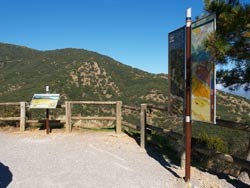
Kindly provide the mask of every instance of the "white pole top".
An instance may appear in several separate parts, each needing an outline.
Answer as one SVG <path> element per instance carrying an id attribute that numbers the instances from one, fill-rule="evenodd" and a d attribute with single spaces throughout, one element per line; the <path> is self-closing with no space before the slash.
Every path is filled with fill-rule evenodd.
<path id="1" fill-rule="evenodd" d="M 186 11 L 186 18 L 191 18 L 191 8 L 188 8 Z"/>
<path id="2" fill-rule="evenodd" d="M 49 86 L 46 86 L 46 92 L 49 92 Z"/>

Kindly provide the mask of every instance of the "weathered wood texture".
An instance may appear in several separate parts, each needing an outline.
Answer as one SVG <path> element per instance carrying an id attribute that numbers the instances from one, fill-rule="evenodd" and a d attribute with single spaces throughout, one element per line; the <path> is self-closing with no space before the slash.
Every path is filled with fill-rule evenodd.
<path id="1" fill-rule="evenodd" d="M 73 116 L 72 118 L 71 116 L 71 120 L 116 120 L 116 117 L 105 117 L 93 116 L 81 117 L 77 116 Z"/>
<path id="2" fill-rule="evenodd" d="M 70 101 L 71 104 L 86 104 L 101 105 L 114 105 L 118 102 L 110 101 Z"/>
<path id="3" fill-rule="evenodd" d="M 117 101 L 116 104 L 116 133 L 119 134 L 121 133 L 122 129 L 122 123 L 121 125 L 122 117 L 121 109 L 122 107 L 122 103 L 121 101 Z"/>
<path id="4" fill-rule="evenodd" d="M 26 121 L 25 123 L 26 117 L 26 111 L 25 102 L 21 102 L 20 105 L 20 131 L 25 131 L 25 125 Z"/>
<path id="5" fill-rule="evenodd" d="M 220 119 L 216 119 L 216 124 L 214 125 L 224 127 L 232 129 L 239 130 L 243 131 L 250 132 L 250 125 L 246 125 L 238 122 L 234 122 Z"/>
<path id="6" fill-rule="evenodd" d="M 20 116 L 18 117 L 0 117 L 0 120 L 3 121 L 20 121 L 20 131 L 24 131 L 25 129 L 25 121 L 26 109 L 25 111 L 26 107 L 26 103 L 24 102 L 8 102 L 6 103 L 0 103 L 0 106 L 20 106 Z"/>
<path id="7" fill-rule="evenodd" d="M 127 109 L 134 111 L 140 112 L 141 108 L 140 107 L 136 107 L 127 105 L 122 105 L 122 108 Z"/>
<path id="8" fill-rule="evenodd" d="M 66 118 L 65 116 L 66 120 L 66 128 L 67 132 L 71 132 L 72 131 L 72 127 L 71 112 L 71 102 L 67 102 L 69 101 L 65 102 L 65 108 Z"/>
<path id="9" fill-rule="evenodd" d="M 20 119 L 20 117 L 0 117 L 0 121 L 19 121 Z"/>
<path id="10" fill-rule="evenodd" d="M 126 121 L 122 121 L 122 125 L 123 125 L 134 130 L 140 131 L 140 126 L 139 125 L 135 125 L 127 122 Z"/>
<path id="11" fill-rule="evenodd" d="M 164 105 L 157 105 L 151 104 L 147 104 L 147 107 L 150 108 L 163 111 L 167 111 L 168 109 L 168 107 Z"/>
<path id="12" fill-rule="evenodd" d="M 4 106 L 15 105 L 19 105 L 21 103 L 19 102 L 10 102 L 6 103 L 0 103 L 0 106 Z"/>
<path id="13" fill-rule="evenodd" d="M 112 120 L 116 121 L 116 133 L 121 133 L 121 124 L 122 116 L 121 112 L 122 102 L 120 101 L 115 102 L 111 101 L 66 101 L 65 103 L 66 121 L 66 130 L 69 132 L 73 131 L 72 130 L 72 120 Z M 77 116 L 73 116 L 72 118 L 72 112 L 73 105 L 77 105 L 75 104 L 86 105 L 116 105 L 116 115 L 115 117 L 111 117 L 107 116 L 106 117 L 92 116 L 85 117 Z"/>

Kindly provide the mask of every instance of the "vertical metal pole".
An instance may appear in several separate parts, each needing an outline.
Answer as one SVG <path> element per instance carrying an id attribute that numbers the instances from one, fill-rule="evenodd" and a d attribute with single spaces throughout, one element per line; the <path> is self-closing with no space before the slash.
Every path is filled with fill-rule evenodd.
<path id="1" fill-rule="evenodd" d="M 48 135 L 50 131 L 49 118 L 49 109 L 46 109 L 46 124 L 45 122 L 46 126 L 46 132 Z M 49 86 L 46 86 L 46 93 L 49 93 Z"/>
<path id="2" fill-rule="evenodd" d="M 188 182 L 190 181 L 190 177 L 191 159 L 191 8 L 188 8 L 186 12 L 186 86 L 185 99 L 186 103 L 185 114 L 185 148 L 186 152 L 185 169 L 185 181 Z"/>
<path id="3" fill-rule="evenodd" d="M 48 135 L 50 131 L 49 120 L 49 109 L 46 109 L 46 132 Z"/>

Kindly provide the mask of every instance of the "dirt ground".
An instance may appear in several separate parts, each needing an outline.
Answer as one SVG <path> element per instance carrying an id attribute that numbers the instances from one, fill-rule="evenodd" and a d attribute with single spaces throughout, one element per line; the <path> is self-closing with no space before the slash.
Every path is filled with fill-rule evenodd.
<path id="1" fill-rule="evenodd" d="M 250 184 L 243 183 L 231 177 L 214 175 L 204 172 L 192 167 L 191 172 L 191 180 L 190 184 L 186 184 L 183 179 L 184 175 L 184 170 L 165 159 L 152 148 L 141 149 L 134 139 L 123 133 L 118 136 L 115 132 L 107 131 L 74 131 L 71 133 L 67 133 L 62 130 L 55 130 L 47 136 L 44 130 L 40 130 L 20 132 L 16 129 L 0 128 L 0 187 L 21 188 L 76 188 L 80 187 L 87 188 L 165 188 L 185 187 L 202 188 L 221 188 L 244 187 L 249 187 Z"/>

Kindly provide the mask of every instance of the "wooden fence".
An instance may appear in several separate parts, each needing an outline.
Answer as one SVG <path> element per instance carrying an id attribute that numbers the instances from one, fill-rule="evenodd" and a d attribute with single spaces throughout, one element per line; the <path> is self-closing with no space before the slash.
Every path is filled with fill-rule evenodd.
<path id="1" fill-rule="evenodd" d="M 66 124 L 66 130 L 69 132 L 73 131 L 72 130 L 72 120 L 112 120 L 116 121 L 116 131 L 117 133 L 121 133 L 121 119 L 122 115 L 121 114 L 121 110 L 122 102 L 120 101 L 116 101 L 114 102 L 110 101 L 106 102 L 102 101 L 67 101 L 66 100 L 65 105 L 61 105 L 60 108 L 65 108 L 65 120 L 60 121 Z M 77 105 L 75 104 L 90 105 L 115 105 L 116 107 L 116 115 L 113 117 L 105 117 L 91 116 L 86 117 L 74 116 L 72 118 L 71 110 L 72 112 L 73 105 Z M 0 106 L 20 106 L 20 116 L 16 117 L 0 117 L 0 121 L 20 121 L 20 131 L 25 131 L 25 125 L 28 123 L 37 123 L 41 121 L 37 120 L 31 120 L 26 118 L 26 110 L 29 106 L 29 104 L 25 102 L 17 102 L 13 103 L 0 103 Z"/>
<path id="2" fill-rule="evenodd" d="M 113 102 L 109 101 L 110 102 L 98 101 L 69 101 L 65 102 L 66 121 L 66 130 L 69 132 L 73 131 L 72 130 L 72 120 L 115 120 L 116 122 L 116 133 L 121 133 L 121 119 L 122 115 L 121 114 L 121 110 L 122 102 L 120 101 Z M 72 112 L 73 105 L 77 105 L 75 104 L 90 105 L 116 105 L 116 113 L 115 117 L 106 116 L 106 117 L 93 116 L 89 117 L 72 116 L 71 110 Z"/>
<path id="3" fill-rule="evenodd" d="M 65 120 L 62 121 L 65 122 L 67 131 L 70 132 L 72 131 L 72 120 L 112 120 L 116 121 L 116 132 L 121 133 L 122 129 L 122 125 L 131 129 L 136 130 L 140 132 L 140 146 L 145 149 L 146 141 L 146 130 L 155 131 L 164 135 L 174 135 L 178 139 L 182 139 L 183 136 L 181 134 L 174 132 L 170 129 L 165 129 L 148 123 L 147 111 L 154 109 L 166 112 L 167 108 L 163 106 L 148 104 L 143 104 L 139 107 L 135 107 L 126 105 L 122 105 L 122 101 L 117 101 L 113 102 L 111 101 L 107 102 L 99 101 L 66 101 L 64 105 L 61 105 L 61 108 L 65 108 Z M 115 116 L 109 116 L 105 117 L 93 116 L 89 117 L 72 116 L 72 110 L 73 106 L 78 104 L 83 105 L 116 105 L 116 111 Z M 28 108 L 28 103 L 24 102 L 18 102 L 14 103 L 0 103 L 0 106 L 20 106 L 20 116 L 16 117 L 0 117 L 0 121 L 20 121 L 20 131 L 25 131 L 25 123 L 31 123 L 38 122 L 38 120 L 30 120 L 26 119 L 26 108 Z M 250 155 L 250 141 L 249 139 L 248 156 L 248 160 L 243 160 L 236 157 L 221 153 L 217 152 L 215 154 L 226 160 L 228 162 L 234 163 L 239 165 L 246 169 L 250 172 L 250 161 L 249 163 Z M 216 126 L 219 126 L 242 131 L 250 132 L 250 126 L 239 123 L 223 120 L 217 119 L 217 122 Z M 140 123 L 137 125 L 124 121 L 122 121 L 122 109 L 128 109 L 135 112 L 140 113 Z M 200 148 L 196 148 L 198 152 L 208 155 L 211 155 L 211 151 L 208 151 Z M 183 121 L 182 118 L 178 121 Z M 172 116 L 168 118 L 173 118 Z"/>
<path id="4" fill-rule="evenodd" d="M 142 103 L 140 108 L 137 107 L 127 106 L 124 105 L 123 108 L 128 109 L 139 112 L 140 110 L 140 125 L 135 125 L 128 122 L 122 121 L 122 125 L 126 127 L 130 128 L 134 130 L 140 131 L 140 146 L 145 149 L 146 139 L 146 130 L 154 131 L 161 134 L 169 137 L 170 136 L 175 137 L 175 139 L 183 139 L 183 135 L 173 131 L 172 129 L 166 129 L 153 125 L 148 124 L 147 111 L 152 111 L 152 109 L 158 110 L 166 112 L 167 108 L 161 105 L 143 104 Z M 237 164 L 250 173 L 250 137 L 249 139 L 249 143 L 246 160 L 241 159 L 237 157 L 226 154 L 212 150 L 210 150 L 199 148 L 192 148 L 195 150 L 200 153 L 205 155 L 212 156 L 212 155 L 218 157 L 218 158 L 227 162 Z M 216 126 L 229 128 L 230 129 L 238 130 L 246 132 L 250 132 L 250 126 L 239 123 L 224 120 L 218 119 L 217 118 L 217 122 Z M 182 118 L 172 117 L 168 117 L 178 119 L 181 123 L 183 120 Z M 193 141 L 197 140 L 194 138 L 192 138 Z M 183 141 L 180 143 L 184 143 Z"/>
<path id="5" fill-rule="evenodd" d="M 0 117 L 0 121 L 20 121 L 20 131 L 24 131 L 25 129 L 25 116 L 26 102 L 14 102 L 10 103 L 0 103 L 0 106 L 20 106 L 20 116 L 16 117 Z"/>

